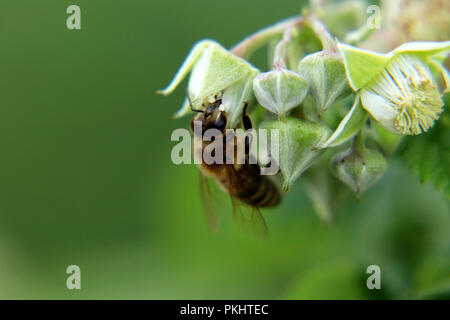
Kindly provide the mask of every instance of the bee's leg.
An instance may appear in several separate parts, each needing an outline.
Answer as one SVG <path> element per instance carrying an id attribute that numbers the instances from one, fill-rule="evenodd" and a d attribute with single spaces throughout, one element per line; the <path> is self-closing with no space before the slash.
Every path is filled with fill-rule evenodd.
<path id="1" fill-rule="evenodd" d="M 248 106 L 248 102 L 245 102 L 243 112 L 242 119 L 244 127 L 244 128 L 246 131 L 250 129 L 252 129 L 252 124 L 250 119 L 246 112 L 246 110 Z"/>
<path id="2" fill-rule="evenodd" d="M 246 110 L 248 106 L 248 102 L 245 102 L 243 112 L 242 119 L 244 127 L 245 130 L 247 131 L 253 128 L 251 121 L 249 116 L 247 115 Z M 245 154 L 248 155 L 250 151 L 251 139 L 251 135 L 246 135 L 245 138 Z"/>

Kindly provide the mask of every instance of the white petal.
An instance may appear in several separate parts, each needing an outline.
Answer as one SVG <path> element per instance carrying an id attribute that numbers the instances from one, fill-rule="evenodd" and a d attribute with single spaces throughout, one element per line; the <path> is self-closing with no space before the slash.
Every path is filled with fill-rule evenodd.
<path id="1" fill-rule="evenodd" d="M 388 100 L 365 89 L 361 89 L 361 101 L 363 106 L 370 114 L 386 128 L 390 130 L 395 132 L 394 125 L 394 120 L 397 114 L 396 109 L 390 104 Z"/>

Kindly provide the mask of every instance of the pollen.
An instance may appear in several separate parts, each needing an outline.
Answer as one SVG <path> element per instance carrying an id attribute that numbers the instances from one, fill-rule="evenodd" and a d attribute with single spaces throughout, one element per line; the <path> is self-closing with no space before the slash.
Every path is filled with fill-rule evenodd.
<path id="1" fill-rule="evenodd" d="M 213 103 L 217 100 L 216 99 L 214 95 L 209 97 L 208 96 L 207 101 L 209 103 Z"/>
<path id="2" fill-rule="evenodd" d="M 403 134 L 416 135 L 425 132 L 434 125 L 440 114 L 443 110 L 443 103 L 441 96 L 430 71 L 419 58 L 411 55 L 402 55 L 393 59 L 387 66 L 374 80 L 367 88 L 368 91 L 381 97 L 386 101 L 385 107 L 395 114 L 393 121 L 393 128 L 399 133 Z"/>

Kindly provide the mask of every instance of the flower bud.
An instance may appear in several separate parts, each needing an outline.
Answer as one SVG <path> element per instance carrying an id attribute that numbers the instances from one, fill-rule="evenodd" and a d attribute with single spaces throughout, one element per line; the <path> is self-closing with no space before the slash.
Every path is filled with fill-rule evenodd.
<path id="1" fill-rule="evenodd" d="M 332 171 L 337 178 L 351 189 L 356 195 L 358 197 L 379 179 L 384 173 L 386 169 L 386 161 L 382 154 L 377 151 L 364 148 L 351 148 L 349 150 L 339 153 L 331 159 L 330 166 Z"/>
<path id="2" fill-rule="evenodd" d="M 344 97 L 351 93 L 351 90 L 347 78 L 343 61 L 335 53 L 326 53 L 321 51 L 317 53 L 311 54 L 303 58 L 298 65 L 298 71 L 300 75 L 307 79 L 310 85 L 310 92 L 315 101 L 320 114 L 327 110 L 327 108 L 339 99 Z"/>
<path id="3" fill-rule="evenodd" d="M 259 74 L 253 81 L 253 87 L 254 93 L 259 103 L 267 110 L 281 116 L 286 114 L 287 112 L 301 104 L 305 98 L 308 92 L 308 82 L 296 73 L 286 69 L 278 69 L 268 72 Z"/>
<path id="4" fill-rule="evenodd" d="M 327 127 L 318 123 L 302 120 L 295 118 L 289 117 L 283 120 L 267 120 L 261 124 L 261 128 L 265 128 L 271 130 L 279 130 L 279 161 L 280 167 L 284 181 L 283 186 L 283 190 L 288 191 L 293 182 L 306 170 L 310 167 L 314 159 L 322 153 L 322 149 L 318 149 L 327 139 L 331 132 Z M 272 150 L 275 147 L 271 146 Z"/>

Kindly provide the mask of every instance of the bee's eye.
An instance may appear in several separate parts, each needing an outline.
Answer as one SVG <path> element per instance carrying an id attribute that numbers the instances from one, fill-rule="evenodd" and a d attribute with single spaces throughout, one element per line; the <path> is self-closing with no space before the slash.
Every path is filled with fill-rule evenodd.
<path id="1" fill-rule="evenodd" d="M 216 120 L 215 125 L 215 127 L 219 130 L 223 132 L 226 126 L 227 122 L 227 120 L 224 114 L 222 113 L 220 113 L 220 114 Z"/>

